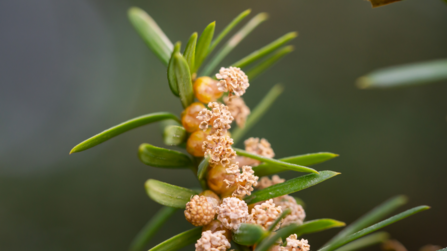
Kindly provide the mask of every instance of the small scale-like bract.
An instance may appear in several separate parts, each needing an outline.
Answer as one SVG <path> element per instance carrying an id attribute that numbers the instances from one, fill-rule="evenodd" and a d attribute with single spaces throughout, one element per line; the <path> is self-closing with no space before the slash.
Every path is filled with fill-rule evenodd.
<path id="1" fill-rule="evenodd" d="M 280 250 L 281 251 L 309 251 L 310 249 L 310 245 L 308 244 L 308 240 L 304 239 L 298 240 L 296 234 L 293 234 L 286 238 L 287 244 L 285 247 L 281 247 Z"/>
<path id="2" fill-rule="evenodd" d="M 196 251 L 224 251 L 230 248 L 231 246 L 225 235 L 224 236 L 225 231 L 217 231 L 213 233 L 211 230 L 210 230 L 202 232 L 201 238 L 199 239 L 195 245 Z"/>
<path id="3" fill-rule="evenodd" d="M 186 205 L 186 208 L 184 212 L 186 218 L 189 222 L 195 226 L 203 226 L 209 224 L 214 218 L 216 214 L 215 203 L 209 203 L 213 198 L 208 198 L 204 196 L 194 195 L 191 199 Z"/>
<path id="4" fill-rule="evenodd" d="M 223 226 L 234 231 L 235 231 L 239 228 L 240 224 L 245 223 L 247 220 L 249 215 L 248 212 L 248 207 L 246 203 L 242 200 L 235 197 L 227 197 L 229 198 L 224 198 L 222 204 L 218 207 L 217 211 L 218 215 L 217 219 L 222 222 Z"/>
<path id="5" fill-rule="evenodd" d="M 211 102 L 207 105 L 211 110 L 206 109 L 206 108 L 199 112 L 197 119 L 201 120 L 199 128 L 205 130 L 211 125 L 213 129 L 218 130 L 216 129 L 227 130 L 231 128 L 231 124 L 234 119 L 229 109 L 226 105 L 215 102 Z"/>
<path id="6" fill-rule="evenodd" d="M 219 91 L 225 92 L 229 92 L 229 96 L 230 98 L 233 94 L 239 97 L 243 95 L 248 87 L 249 87 L 249 83 L 247 75 L 239 68 L 235 67 L 231 67 L 227 68 L 222 67 L 216 75 L 216 77 L 219 81 L 218 86 Z"/>
<path id="7" fill-rule="evenodd" d="M 260 205 L 256 205 L 252 210 L 248 220 L 247 223 L 257 224 L 258 225 L 265 229 L 267 229 L 281 214 L 282 213 L 281 206 L 277 206 L 274 204 L 273 199 L 269 199 L 271 200 L 266 201 Z M 279 228 L 282 224 L 278 224 L 275 228 L 275 230 Z"/>
<path id="8" fill-rule="evenodd" d="M 260 179 L 257 186 L 255 187 L 258 189 L 264 189 L 273 185 L 279 184 L 284 182 L 286 180 L 281 178 L 277 175 L 273 175 L 271 180 L 269 178 L 265 176 Z"/>
<path id="9" fill-rule="evenodd" d="M 274 203 L 279 206 L 284 210 L 286 209 L 290 209 L 291 213 L 285 217 L 282 223 L 282 227 L 289 225 L 293 223 L 300 225 L 304 223 L 303 222 L 306 216 L 305 212 L 302 206 L 296 203 L 296 201 L 292 196 L 288 195 L 283 195 L 285 196 L 278 197 L 274 199 Z"/>
<path id="10" fill-rule="evenodd" d="M 228 96 L 224 98 L 224 103 L 228 106 L 229 110 L 234 118 L 238 126 L 242 128 L 245 126 L 246 119 L 250 113 L 250 109 L 247 106 L 244 101 L 241 97 L 232 97 L 231 100 Z"/>
<path id="11" fill-rule="evenodd" d="M 221 164 L 224 166 L 228 166 L 232 160 L 236 158 L 236 153 L 231 146 L 233 143 L 233 139 L 226 134 L 223 130 L 219 129 L 217 131 L 210 135 L 206 137 L 206 139 L 203 143 L 202 147 L 204 152 L 211 156 L 210 163 L 214 165 L 217 164 Z"/>

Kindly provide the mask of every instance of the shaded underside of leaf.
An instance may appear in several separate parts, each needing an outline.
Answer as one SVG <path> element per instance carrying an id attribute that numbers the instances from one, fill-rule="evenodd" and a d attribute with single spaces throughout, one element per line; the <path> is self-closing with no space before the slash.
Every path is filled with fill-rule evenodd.
<path id="1" fill-rule="evenodd" d="M 185 208 L 186 204 L 190 200 L 191 196 L 198 194 L 198 193 L 192 190 L 186 188 L 180 187 L 159 181 L 157 180 L 149 179 L 145 184 L 146 191 L 151 199 L 161 204 L 169 207 L 180 208 Z"/>
<path id="2" fill-rule="evenodd" d="M 187 133 L 183 126 L 171 125 L 166 127 L 165 128 L 163 134 L 164 143 L 167 145 L 178 145 L 182 143 L 186 140 L 187 134 Z"/>
<path id="3" fill-rule="evenodd" d="M 139 157 L 142 162 L 147 165 L 155 167 L 174 168 L 188 168 L 192 166 L 192 162 L 189 156 L 180 152 L 168 149 L 158 147 L 148 144 L 144 143 L 139 146 Z"/>
<path id="4" fill-rule="evenodd" d="M 179 90 L 180 99 L 184 108 L 188 107 L 194 100 L 194 96 L 190 69 L 187 62 L 183 56 L 179 53 L 175 53 L 174 58 L 174 69 L 177 82 Z"/>
<path id="5" fill-rule="evenodd" d="M 192 229 L 179 234 L 165 241 L 150 249 L 149 251 L 175 251 L 194 243 L 201 237 L 202 231 L 202 227 L 198 227 L 193 229 Z"/>
<path id="6" fill-rule="evenodd" d="M 249 204 L 250 204 L 266 200 L 284 195 L 290 194 L 307 188 L 333 177 L 339 174 L 339 173 L 331 171 L 320 171 L 319 174 L 313 174 L 315 173 L 305 175 L 292 179 L 286 181 L 286 182 L 274 185 L 264 189 L 255 192 L 243 199 Z"/>
<path id="7" fill-rule="evenodd" d="M 102 132 L 80 143 L 73 148 L 70 152 L 70 154 L 73 153 L 83 151 L 95 146 L 101 143 L 121 134 L 132 129 L 155 122 L 170 119 L 180 122 L 180 121 L 174 114 L 165 112 L 160 112 L 158 113 L 153 113 L 134 118 L 117 125 Z"/>
<path id="8" fill-rule="evenodd" d="M 194 68 L 195 58 L 195 52 L 197 40 L 197 36 L 198 36 L 196 32 L 194 32 L 191 36 L 187 44 L 185 49 L 184 56 L 186 60 L 188 63 L 190 69 L 192 69 Z"/>
<path id="9" fill-rule="evenodd" d="M 167 76 L 169 85 L 172 93 L 176 96 L 179 97 L 178 83 L 177 82 L 174 63 L 175 62 L 174 57 L 175 54 L 179 52 L 180 52 L 181 46 L 181 42 L 177 42 L 175 45 L 169 61 L 167 72 Z"/>
<path id="10" fill-rule="evenodd" d="M 309 221 L 303 223 L 303 224 L 298 227 L 295 233 L 298 236 L 311 233 L 318 232 L 332 228 L 345 226 L 345 223 L 343 222 L 331 219 L 319 219 L 315 220 Z"/>
<path id="11" fill-rule="evenodd" d="M 210 156 L 211 155 L 206 155 L 200 163 L 198 167 L 198 170 L 197 175 L 199 180 L 203 180 L 205 178 L 207 169 L 209 164 Z"/>

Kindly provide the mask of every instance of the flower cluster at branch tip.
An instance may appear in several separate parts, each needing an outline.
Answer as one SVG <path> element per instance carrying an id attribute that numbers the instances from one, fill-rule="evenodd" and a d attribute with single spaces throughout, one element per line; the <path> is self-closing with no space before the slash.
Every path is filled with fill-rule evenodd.
<path id="1" fill-rule="evenodd" d="M 194 195 L 191 199 L 186 205 L 186 208 L 184 212 L 186 218 L 189 222 L 195 226 L 203 226 L 211 222 L 214 218 L 216 213 L 215 206 L 218 202 L 210 203 L 210 200 L 215 200 L 215 199 L 202 196 Z"/>
<path id="2" fill-rule="evenodd" d="M 282 211 L 280 206 L 275 206 L 275 205 L 272 199 L 271 199 L 259 205 L 256 205 L 252 210 L 248 220 L 247 219 L 247 223 L 257 224 L 266 230 L 280 215 Z M 275 228 L 275 230 L 279 228 L 281 224 L 278 224 Z"/>
<path id="3" fill-rule="evenodd" d="M 298 240 L 296 234 L 293 234 L 286 238 L 287 244 L 285 247 L 280 247 L 280 251 L 309 251 L 310 249 L 310 245 L 309 245 L 307 240 L 304 239 Z"/>
<path id="4" fill-rule="evenodd" d="M 222 67 L 216 75 L 217 79 L 221 81 L 217 84 L 219 91 L 228 92 L 230 98 L 233 94 L 239 97 L 243 95 L 249 86 L 248 78 L 244 72 L 239 68 L 235 67 L 231 67 L 227 68 Z"/>
<path id="5" fill-rule="evenodd" d="M 196 251 L 224 251 L 231 247 L 230 243 L 224 235 L 225 231 L 217 231 L 213 233 L 213 232 L 209 230 L 203 232 L 201 237 L 197 242 L 195 245 Z"/>
<path id="6" fill-rule="evenodd" d="M 230 112 L 235 119 L 237 125 L 242 128 L 246 125 L 245 124 L 247 118 L 250 113 L 250 110 L 246 105 L 243 99 L 239 97 L 234 97 L 230 98 L 228 97 L 223 98 L 224 102 L 228 107 Z"/>

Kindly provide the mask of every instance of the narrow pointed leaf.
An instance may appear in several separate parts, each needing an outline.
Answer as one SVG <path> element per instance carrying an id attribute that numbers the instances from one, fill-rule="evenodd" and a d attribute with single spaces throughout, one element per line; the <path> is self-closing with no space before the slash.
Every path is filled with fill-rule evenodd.
<path id="1" fill-rule="evenodd" d="M 195 57 L 195 63 L 192 72 L 193 73 L 197 72 L 201 65 L 208 55 L 209 50 L 212 39 L 214 34 L 215 26 L 215 22 L 211 22 L 205 29 L 202 33 L 198 40 L 197 45 Z"/>
<path id="2" fill-rule="evenodd" d="M 258 76 L 278 62 L 282 58 L 290 53 L 294 50 L 294 46 L 285 46 L 279 50 L 262 62 L 255 66 L 247 72 L 247 76 L 250 81 L 252 81 Z"/>
<path id="3" fill-rule="evenodd" d="M 171 125 L 171 126 L 167 126 L 164 131 L 164 143 L 167 145 L 178 145 L 186 141 L 187 133 L 183 126 Z"/>
<path id="4" fill-rule="evenodd" d="M 254 17 L 225 44 L 217 53 L 206 66 L 203 71 L 200 75 L 203 76 L 209 76 L 212 72 L 222 61 L 243 39 L 255 29 L 258 25 L 267 20 L 268 16 L 266 13 L 260 13 Z"/>
<path id="5" fill-rule="evenodd" d="M 232 137 L 235 145 L 262 117 L 267 111 L 282 92 L 284 88 L 281 84 L 276 84 L 267 94 L 253 110 L 247 119 L 244 127 L 242 128 L 239 127 L 232 131 Z"/>
<path id="6" fill-rule="evenodd" d="M 238 244 L 246 246 L 252 246 L 257 243 L 261 240 L 268 235 L 268 232 L 258 225 L 250 224 L 242 223 L 239 228 L 233 235 L 233 241 L 237 243 Z"/>
<path id="7" fill-rule="evenodd" d="M 229 24 L 227 26 L 217 37 L 212 43 L 209 49 L 209 53 L 211 53 L 214 49 L 229 32 L 240 22 L 247 16 L 250 14 L 251 10 L 249 9 L 241 13 Z"/>
<path id="8" fill-rule="evenodd" d="M 357 86 L 362 89 L 369 88 L 384 88 L 401 87 L 413 85 L 424 84 L 443 80 L 447 80 L 447 59 L 440 60 L 437 60 L 390 67 L 374 71 L 362 77 L 357 80 Z"/>
<path id="9" fill-rule="evenodd" d="M 175 251 L 194 243 L 199 239 L 200 239 L 202 232 L 202 227 L 199 227 L 192 229 L 179 234 L 165 241 L 150 249 L 149 251 Z"/>
<path id="10" fill-rule="evenodd" d="M 165 65 L 168 65 L 169 60 L 173 47 L 171 42 L 159 27 L 155 21 L 144 11 L 142 9 L 135 7 L 131 7 L 128 12 L 128 16 L 132 24 L 144 41 L 148 46 L 157 56 Z"/>
<path id="11" fill-rule="evenodd" d="M 174 54 L 174 60 L 175 73 L 178 85 L 179 90 L 179 94 L 182 104 L 184 108 L 188 107 L 193 101 L 194 100 L 194 96 L 191 77 L 191 73 L 187 62 L 183 56 L 179 53 Z"/>
<path id="12" fill-rule="evenodd" d="M 135 128 L 155 122 L 170 119 L 180 122 L 178 118 L 173 114 L 165 112 L 160 112 L 158 113 L 153 113 L 141 116 L 124 122 L 106 130 L 80 143 L 73 148 L 70 152 L 70 154 L 73 153 L 83 151 L 95 146 L 101 143 L 121 134 Z"/>
<path id="13" fill-rule="evenodd" d="M 285 44 L 298 36 L 298 32 L 290 32 L 281 37 L 269 44 L 245 57 L 232 65 L 233 66 L 241 68 L 245 67 L 251 64 L 279 48 Z"/>
<path id="14" fill-rule="evenodd" d="M 262 201 L 293 193 L 307 188 L 317 184 L 335 176 L 339 174 L 339 173 L 331 171 L 320 171 L 319 174 L 313 174 L 315 173 L 305 175 L 295 178 L 286 181 L 286 182 L 274 185 L 264 189 L 255 192 L 245 198 L 244 199 L 247 204 L 251 204 Z"/>
<path id="15" fill-rule="evenodd" d="M 184 52 L 184 56 L 186 60 L 188 63 L 190 69 L 194 69 L 195 57 L 195 53 L 197 40 L 197 36 L 198 36 L 196 32 L 194 32 L 191 36 L 187 44 Z"/>
<path id="16" fill-rule="evenodd" d="M 380 232 L 372 234 L 371 234 L 356 240 L 352 242 L 337 249 L 337 251 L 351 251 L 358 250 L 374 245 L 382 243 L 388 240 L 389 238 L 389 234 L 385 232 Z"/>
<path id="17" fill-rule="evenodd" d="M 273 223 L 269 226 L 268 231 L 270 232 L 274 231 L 276 227 L 280 222 L 283 219 L 291 213 L 291 212 L 290 208 L 286 208 L 286 209 L 282 211 L 281 215 L 277 217 Z"/>
<path id="18" fill-rule="evenodd" d="M 341 239 L 362 229 L 375 223 L 384 218 L 397 208 L 403 205 L 407 202 L 407 197 L 400 195 L 402 196 L 397 196 L 387 200 L 354 222 L 341 231 L 330 240 L 326 245 L 329 245 Z"/>
<path id="19" fill-rule="evenodd" d="M 211 155 L 206 155 L 202 161 L 200 163 L 198 168 L 198 172 L 197 175 L 199 180 L 203 180 L 206 176 L 207 169 L 209 164 L 210 156 Z"/>
<path id="20" fill-rule="evenodd" d="M 266 157 L 248 152 L 241 149 L 234 148 L 234 149 L 238 155 L 248 157 L 252 159 L 255 159 L 263 162 L 268 163 L 273 166 L 276 167 L 293 171 L 300 172 L 309 172 L 319 174 L 317 173 L 319 172 L 314 169 L 307 167 L 286 162 Z"/>
<path id="21" fill-rule="evenodd" d="M 321 152 L 319 153 L 315 153 L 300 155 L 279 159 L 280 161 L 294 164 L 304 166 L 309 166 L 313 165 L 329 160 L 338 156 L 338 154 L 331 153 L 327 152 Z M 277 166 L 277 165 L 269 163 L 263 163 L 259 165 L 254 167 L 253 168 L 256 176 L 265 176 L 274 174 L 289 170 L 290 169 Z"/>
<path id="22" fill-rule="evenodd" d="M 298 228 L 297 229 L 295 233 L 298 236 L 305 234 L 313 233 L 318 232 L 332 228 L 345 226 L 345 224 L 346 223 L 331 219 L 316 219 L 318 220 L 314 220 L 305 222 Z"/>
<path id="23" fill-rule="evenodd" d="M 152 238 L 166 222 L 177 210 L 176 208 L 168 207 L 162 207 L 143 228 L 134 239 L 129 247 L 129 251 L 141 251 L 146 250 L 145 247 Z"/>
<path id="24" fill-rule="evenodd" d="M 168 149 L 158 147 L 148 144 L 144 143 L 139 146 L 139 157 L 142 162 L 147 165 L 155 167 L 174 168 L 189 168 L 193 165 L 191 160 L 189 156 L 180 152 Z"/>
<path id="25" fill-rule="evenodd" d="M 296 231 L 296 230 L 299 226 L 296 224 L 292 224 L 280 229 L 276 232 L 271 233 L 268 237 L 263 240 L 256 248 L 255 251 L 268 251 L 280 238 L 284 239 L 288 237 Z"/>
<path id="26" fill-rule="evenodd" d="M 403 219 L 419 212 L 425 211 L 431 207 L 425 206 L 420 206 L 408 210 L 399 214 L 389 218 L 376 224 L 359 231 L 353 234 L 346 236 L 331 244 L 324 247 L 319 251 L 330 251 L 335 250 L 340 247 L 355 240 L 380 229 Z"/>
<path id="27" fill-rule="evenodd" d="M 149 179 L 145 184 L 146 191 L 150 198 L 157 202 L 157 203 L 161 204 L 165 206 L 177 208 L 185 208 L 186 204 L 190 200 L 191 196 L 198 194 L 198 193 L 192 190 L 186 188 L 180 187 L 159 181 L 157 180 Z"/>
<path id="28" fill-rule="evenodd" d="M 174 61 L 175 63 L 174 56 L 175 54 L 180 52 L 181 48 L 181 42 L 177 42 L 174 48 L 170 58 L 167 71 L 167 75 L 168 81 L 171 91 L 175 96 L 179 97 L 179 92 L 177 80 L 175 70 Z"/>

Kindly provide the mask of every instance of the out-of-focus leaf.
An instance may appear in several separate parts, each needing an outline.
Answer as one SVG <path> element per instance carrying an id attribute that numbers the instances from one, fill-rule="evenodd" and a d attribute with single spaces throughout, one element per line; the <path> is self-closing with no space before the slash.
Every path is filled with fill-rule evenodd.
<path id="1" fill-rule="evenodd" d="M 184 154 L 180 152 L 168 149 L 158 147 L 148 144 L 144 143 L 139 146 L 139 157 L 142 162 L 147 165 L 155 167 L 174 168 L 189 168 L 192 166 L 192 162 L 188 155 Z"/>
<path id="2" fill-rule="evenodd" d="M 186 129 L 185 131 L 184 127 L 175 125 L 173 125 L 165 127 L 164 134 L 164 143 L 167 145 L 178 145 L 184 142 L 186 138 L 187 134 Z"/>
<path id="3" fill-rule="evenodd" d="M 199 227 L 192 229 L 179 234 L 165 241 L 150 249 L 149 251 L 175 251 L 194 243 L 199 239 L 200 239 L 202 232 L 202 227 Z"/>
<path id="4" fill-rule="evenodd" d="M 425 206 L 420 206 L 408 210 L 378 223 L 359 231 L 355 233 L 344 237 L 331 244 L 327 245 L 318 251 L 330 251 L 335 250 L 340 247 L 366 235 L 376 231 L 384 227 L 401 220 L 407 217 L 422 211 L 429 209 L 431 207 Z"/>
<path id="5" fill-rule="evenodd" d="M 291 40 L 297 37 L 299 33 L 295 32 L 290 32 L 281 37 L 269 44 L 260 49 L 255 51 L 232 65 L 233 66 L 242 68 L 247 66 L 262 58 L 263 57 L 279 48 Z"/>
<path id="6" fill-rule="evenodd" d="M 388 215 L 393 211 L 407 202 L 407 197 L 400 195 L 402 196 L 397 196 L 390 199 L 384 202 L 345 228 L 332 238 L 326 245 L 326 246 L 331 244 L 341 239 L 362 229 L 368 226 L 377 222 L 382 219 Z"/>
<path id="7" fill-rule="evenodd" d="M 210 156 L 211 155 L 206 155 L 202 161 L 200 163 L 198 167 L 198 171 L 197 175 L 199 180 L 203 180 L 205 178 L 207 169 L 209 164 Z"/>
<path id="8" fill-rule="evenodd" d="M 373 8 L 378 7 L 379 7 L 389 4 L 396 2 L 402 1 L 400 0 L 368 0 L 370 1 Z"/>
<path id="9" fill-rule="evenodd" d="M 129 248 L 129 251 L 140 251 L 145 250 L 145 247 L 155 234 L 177 210 L 176 208 L 168 207 L 162 207 L 143 228 L 137 235 L 132 242 Z"/>
<path id="10" fill-rule="evenodd" d="M 296 231 L 296 230 L 299 226 L 296 224 L 291 224 L 287 226 L 278 230 L 277 232 L 273 232 L 266 238 L 256 247 L 255 251 L 268 251 L 280 238 L 284 239 L 288 237 Z"/>
<path id="11" fill-rule="evenodd" d="M 155 122 L 170 119 L 180 122 L 180 121 L 174 114 L 165 112 L 160 112 L 158 113 L 153 113 L 141 116 L 124 122 L 106 130 L 80 143 L 73 148 L 70 152 L 70 154 L 73 153 L 83 151 L 95 146 L 101 143 L 121 134 L 132 129 Z"/>
<path id="12" fill-rule="evenodd" d="M 239 244 L 247 246 L 251 246 L 257 243 L 261 240 L 268 235 L 268 232 L 262 229 L 263 228 L 258 225 L 242 223 L 239 228 L 233 235 L 233 241 Z"/>
<path id="13" fill-rule="evenodd" d="M 338 156 L 338 154 L 331 153 L 327 152 L 322 152 L 318 153 L 314 153 L 294 156 L 280 159 L 280 161 L 294 164 L 304 166 L 309 166 L 323 162 L 329 160 Z M 263 163 L 259 165 L 254 167 L 253 168 L 256 176 L 265 176 L 274 174 L 289 170 L 291 169 L 280 167 L 276 165 L 268 163 Z"/>
<path id="14" fill-rule="evenodd" d="M 282 211 L 281 215 L 277 217 L 273 223 L 269 226 L 268 231 L 270 232 L 274 231 L 276 227 L 280 222 L 283 219 L 291 213 L 291 210 L 288 208 L 286 208 L 286 209 Z"/>
<path id="15" fill-rule="evenodd" d="M 182 104 L 184 108 L 188 107 L 194 100 L 193 85 L 192 87 L 191 73 L 187 62 L 183 56 L 179 53 L 174 54 L 174 68 L 179 90 L 179 94 Z"/>
<path id="16" fill-rule="evenodd" d="M 146 191 L 150 198 L 162 205 L 170 207 L 179 208 L 185 208 L 186 204 L 190 201 L 191 196 L 198 194 L 198 193 L 192 190 L 186 188 L 180 187 L 152 179 L 148 179 L 145 184 Z"/>
<path id="17" fill-rule="evenodd" d="M 370 73 L 365 76 L 361 77 L 357 80 L 357 86 L 362 89 L 369 88 L 383 88 L 402 87 L 412 85 L 423 84 L 443 80 L 447 80 L 447 58 L 442 60 L 437 60 L 391 67 L 377 70 Z"/>
<path id="18" fill-rule="evenodd" d="M 180 52 L 181 46 L 181 42 L 177 42 L 174 47 L 174 49 L 171 55 L 168 66 L 167 73 L 168 82 L 172 93 L 176 96 L 179 97 L 178 83 L 177 82 L 174 63 L 175 62 L 174 57 L 175 54 Z"/>
<path id="19" fill-rule="evenodd" d="M 300 205 L 304 208 L 305 208 L 305 204 L 306 205 L 304 201 L 300 198 L 296 197 L 293 197 L 298 205 Z"/>
<path id="20" fill-rule="evenodd" d="M 266 20 L 267 20 L 268 16 L 266 13 L 260 13 L 254 17 L 243 27 L 223 46 L 206 66 L 203 71 L 200 75 L 205 76 L 210 75 L 215 68 L 215 67 L 219 65 L 224 58 L 250 33 L 260 24 Z"/>
<path id="21" fill-rule="evenodd" d="M 320 171 L 319 174 L 313 174 L 315 173 L 305 175 L 285 181 L 284 183 L 277 184 L 261 190 L 255 192 L 245 198 L 244 199 L 247 204 L 252 204 L 254 203 L 289 194 L 305 189 L 340 174 L 336 172 L 330 171 Z"/>
<path id="22" fill-rule="evenodd" d="M 142 9 L 135 7 L 131 7 L 128 12 L 128 16 L 130 20 L 134 27 L 143 39 L 148 46 L 157 56 L 165 65 L 168 65 L 169 60 L 173 47 L 171 42 L 159 27 L 155 21 L 144 11 Z"/>
<path id="23" fill-rule="evenodd" d="M 215 26 L 215 22 L 211 22 L 205 29 L 202 33 L 198 40 L 197 45 L 195 57 L 195 63 L 192 72 L 193 73 L 197 72 L 201 65 L 208 55 L 209 50 L 212 39 L 214 34 Z"/>
<path id="24" fill-rule="evenodd" d="M 249 9 L 248 9 L 241 13 L 229 24 L 227 26 L 217 37 L 212 43 L 209 49 L 209 52 L 207 53 L 211 53 L 214 49 L 227 34 L 240 22 L 247 16 L 250 14 L 251 10 Z"/>
<path id="25" fill-rule="evenodd" d="M 244 127 L 242 128 L 239 127 L 233 130 L 231 134 L 235 145 L 245 134 L 245 133 L 249 131 L 259 120 L 271 106 L 277 98 L 283 91 L 284 87 L 280 84 L 276 84 L 267 94 L 260 102 L 255 108 L 248 117 Z"/>
<path id="26" fill-rule="evenodd" d="M 346 223 L 331 219 L 319 219 L 315 220 L 309 221 L 303 223 L 303 224 L 298 227 L 295 233 L 298 236 L 311 233 L 318 232 L 332 228 L 345 226 L 345 224 Z"/>
<path id="27" fill-rule="evenodd" d="M 294 50 L 294 47 L 290 45 L 291 46 L 286 46 L 280 49 L 272 55 L 270 56 L 265 60 L 251 69 L 247 72 L 247 76 L 250 81 L 253 81 L 255 78 L 268 69 L 285 56 L 290 53 Z"/>
<path id="28" fill-rule="evenodd" d="M 352 242 L 337 249 L 337 251 L 351 251 L 358 250 L 374 245 L 382 243 L 388 240 L 389 238 L 389 234 L 385 232 L 379 232 L 377 233 L 371 234 L 364 237 L 356 240 Z"/>
<path id="29" fill-rule="evenodd" d="M 194 69 L 195 57 L 195 52 L 197 40 L 197 36 L 198 36 L 196 32 L 194 32 L 191 36 L 187 44 L 185 49 L 184 56 L 186 60 L 188 63 L 190 69 Z"/>
<path id="30" fill-rule="evenodd" d="M 286 162 L 266 157 L 248 152 L 241 149 L 234 148 L 234 149 L 238 155 L 248 157 L 252 159 L 255 159 L 263 162 L 268 163 L 272 166 L 289 170 L 299 172 L 305 172 L 310 173 L 308 172 L 319 174 L 317 173 L 319 172 L 314 169 L 307 167 Z"/>

